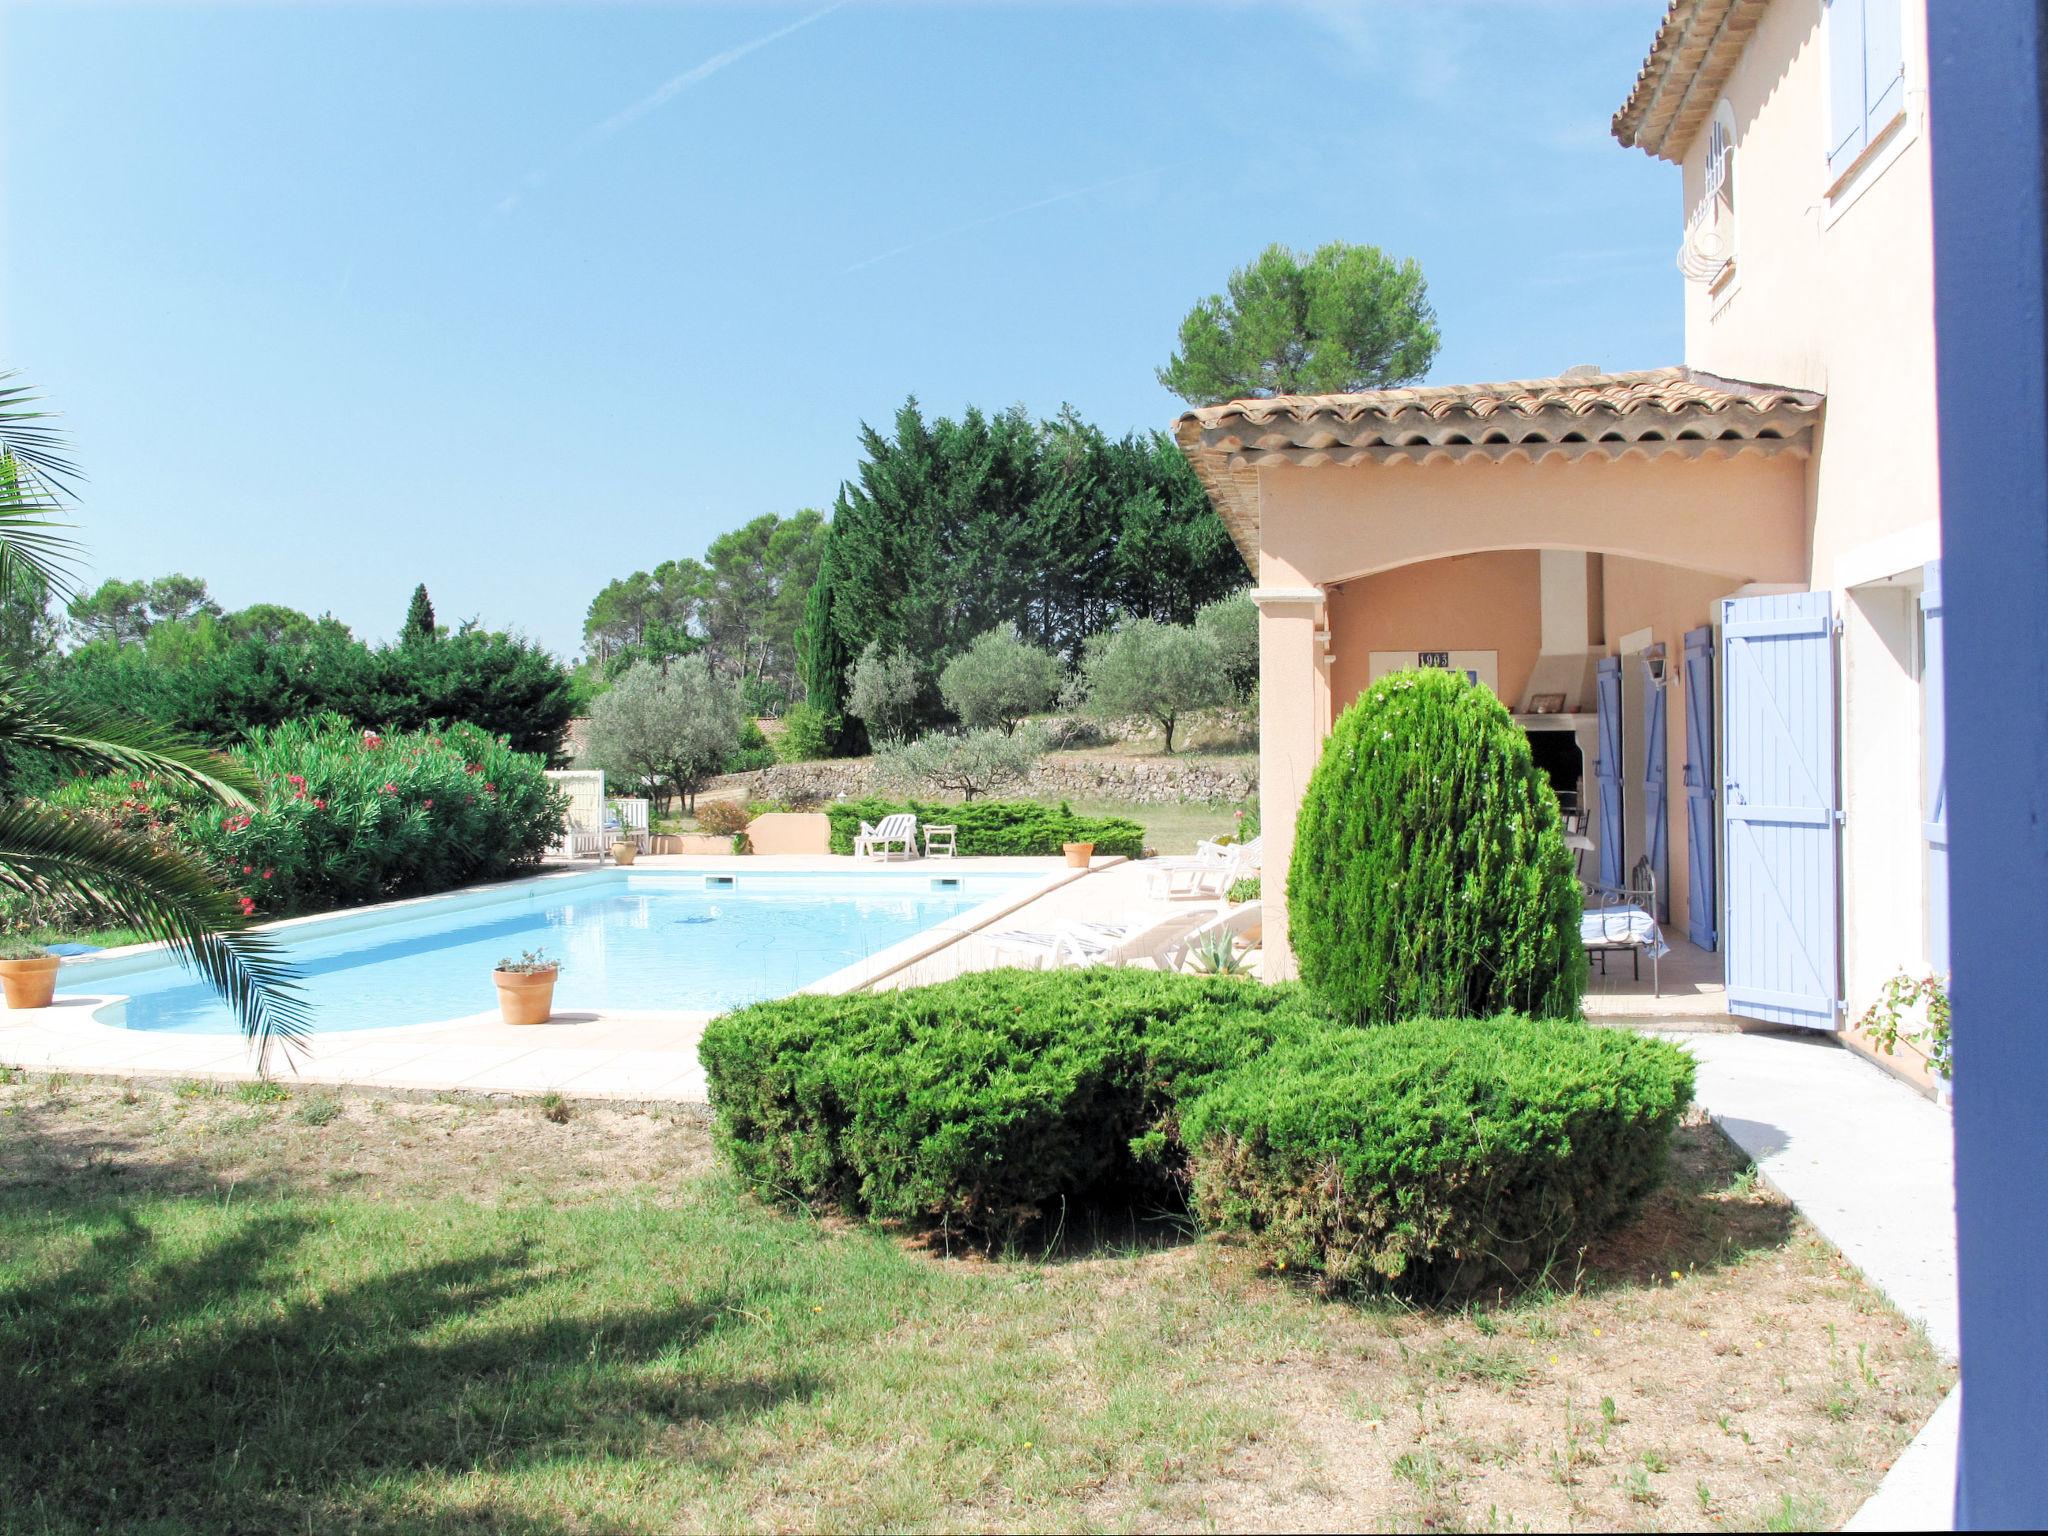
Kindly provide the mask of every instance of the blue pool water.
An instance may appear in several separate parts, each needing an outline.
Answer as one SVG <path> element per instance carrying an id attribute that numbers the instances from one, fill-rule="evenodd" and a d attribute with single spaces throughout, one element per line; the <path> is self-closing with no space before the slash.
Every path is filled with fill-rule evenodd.
<path id="1" fill-rule="evenodd" d="M 278 934 L 301 973 L 316 1032 L 373 1029 L 456 1018 L 496 1008 L 491 970 L 499 959 L 537 948 L 564 962 L 553 1002 L 557 1013 L 602 1009 L 719 1010 L 796 990 L 1007 892 L 1021 890 L 1029 875 L 934 876 L 928 870 L 915 874 L 804 875 L 740 874 L 729 887 L 710 886 L 705 875 L 605 873 L 537 883 L 522 893 L 480 904 L 465 897 L 421 904 L 381 921 L 307 925 Z M 105 974 L 89 963 L 66 973 L 66 990 L 129 995 L 97 1011 L 101 1021 L 147 1032 L 233 1033 L 239 1026 L 214 993 L 173 962 L 153 962 L 141 970 L 111 963 Z"/>

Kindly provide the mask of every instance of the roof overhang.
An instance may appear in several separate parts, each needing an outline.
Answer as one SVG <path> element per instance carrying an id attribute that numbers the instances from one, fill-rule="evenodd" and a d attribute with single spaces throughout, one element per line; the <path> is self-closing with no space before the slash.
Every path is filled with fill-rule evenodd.
<path id="1" fill-rule="evenodd" d="M 1628 99 L 1612 119 L 1612 132 L 1622 145 L 1641 148 L 1653 156 L 1678 164 L 1707 120 L 1769 0 L 1670 0 L 1663 22 Z"/>
<path id="2" fill-rule="evenodd" d="M 1559 378 L 1484 385 L 1394 389 L 1365 393 L 1238 400 L 1185 412 L 1173 431 L 1250 570 L 1257 575 L 1260 538 L 1259 472 L 1271 466 L 1490 463 L 1714 457 L 1808 453 L 1825 398 L 1818 393 L 1740 382 L 1681 367 L 1626 373 L 1574 373 Z"/>

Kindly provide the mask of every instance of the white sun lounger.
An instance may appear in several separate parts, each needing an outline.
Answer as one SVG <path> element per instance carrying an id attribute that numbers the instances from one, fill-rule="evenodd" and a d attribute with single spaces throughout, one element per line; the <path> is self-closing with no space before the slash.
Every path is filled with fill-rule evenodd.
<path id="1" fill-rule="evenodd" d="M 1149 873 L 1150 893 L 1157 899 L 1196 897 L 1221 898 L 1238 879 L 1258 874 L 1262 864 L 1262 837 L 1241 845 L 1202 843 L 1193 857 L 1152 861 Z"/>
<path id="2" fill-rule="evenodd" d="M 988 935 L 987 940 L 999 950 L 1017 952 L 1033 966 L 1120 966 L 1146 961 L 1162 970 L 1178 969 L 1189 936 L 1209 915 L 1185 909 L 1171 912 L 1138 911 L 1115 923 L 1067 923 L 1052 931 L 1009 930 Z"/>

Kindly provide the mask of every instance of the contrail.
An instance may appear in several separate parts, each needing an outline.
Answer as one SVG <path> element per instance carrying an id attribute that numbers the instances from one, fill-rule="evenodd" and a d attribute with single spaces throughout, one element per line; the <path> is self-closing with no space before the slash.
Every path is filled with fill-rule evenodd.
<path id="1" fill-rule="evenodd" d="M 842 275 L 851 274 L 919 248 L 1033 211 L 1082 197 L 1174 169 L 1177 165 L 1164 165 L 1121 175 L 1082 188 L 1049 196 L 962 223 L 917 239 L 854 263 L 842 269 Z"/>
<path id="2" fill-rule="evenodd" d="M 524 178 L 524 191 L 515 192 L 500 200 L 495 211 L 503 216 L 518 207 L 525 193 L 540 186 L 567 161 L 605 141 L 684 92 L 751 53 L 800 31 L 843 7 L 850 0 L 837 0 L 769 33 L 723 51 L 662 83 L 658 88 L 578 136 Z"/>

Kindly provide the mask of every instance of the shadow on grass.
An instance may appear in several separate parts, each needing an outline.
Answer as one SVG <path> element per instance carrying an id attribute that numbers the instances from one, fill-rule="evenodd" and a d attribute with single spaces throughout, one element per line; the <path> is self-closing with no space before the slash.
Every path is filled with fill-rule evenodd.
<path id="1" fill-rule="evenodd" d="M 91 1233 L 27 1281 L 0 1291 L 0 1486 L 7 1490 L 6 1529 L 611 1531 L 603 1519 L 558 1509 L 548 1490 L 578 1488 L 578 1465 L 634 1456 L 659 1442 L 663 1459 L 716 1465 L 718 1437 L 704 1426 L 812 1393 L 807 1375 L 763 1367 L 709 1378 L 683 1364 L 694 1347 L 747 1315 L 748 1289 L 732 1286 L 667 1305 L 624 1306 L 585 1295 L 573 1263 L 543 1259 L 525 1239 L 478 1245 L 482 1251 L 407 1263 L 412 1238 L 386 1224 L 369 1243 L 330 1235 L 308 1208 L 252 1207 L 245 1215 L 184 1203 L 140 1208 L 115 1200 L 56 1213 L 16 1197 L 0 1206 L 0 1241 L 63 1242 L 62 1234 Z M 521 1299 L 538 1284 L 566 1305 L 549 1316 Z M 503 1508 L 495 1496 L 509 1480 L 526 1496 Z"/>

